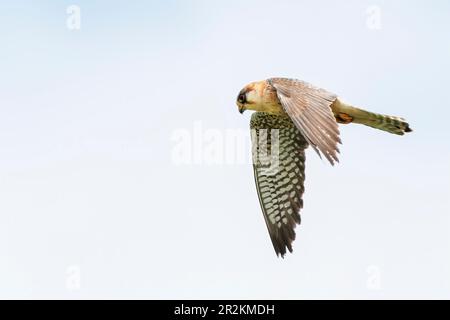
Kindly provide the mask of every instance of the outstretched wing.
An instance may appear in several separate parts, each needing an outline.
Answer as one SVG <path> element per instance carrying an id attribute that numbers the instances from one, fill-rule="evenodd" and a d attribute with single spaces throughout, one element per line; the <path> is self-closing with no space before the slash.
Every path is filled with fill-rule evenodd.
<path id="1" fill-rule="evenodd" d="M 339 131 L 337 123 L 330 107 L 332 103 L 337 99 L 336 95 L 327 91 L 313 86 L 308 83 L 299 80 L 283 78 L 272 78 L 267 81 L 275 88 L 278 97 L 284 109 L 308 142 L 320 156 L 319 150 L 325 156 L 332 165 L 339 160 L 336 154 L 340 152 L 336 144 L 341 143 L 339 136 Z"/>
<path id="2" fill-rule="evenodd" d="M 285 116 L 272 115 L 262 112 L 253 113 L 251 120 L 253 159 L 253 163 L 256 186 L 260 203 L 268 230 L 277 255 L 285 256 L 287 249 L 292 253 L 292 243 L 295 238 L 295 226 L 300 223 L 300 210 L 303 206 L 302 196 L 304 191 L 304 181 L 305 155 L 304 150 L 308 147 L 308 143 L 290 119 Z"/>

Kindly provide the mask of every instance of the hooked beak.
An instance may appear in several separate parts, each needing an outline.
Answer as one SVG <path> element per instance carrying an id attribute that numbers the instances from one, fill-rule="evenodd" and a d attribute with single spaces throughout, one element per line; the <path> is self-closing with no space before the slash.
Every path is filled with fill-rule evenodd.
<path id="1" fill-rule="evenodd" d="M 244 106 L 241 104 L 239 104 L 238 107 L 239 113 L 242 114 L 243 114 L 243 113 L 245 110 Z"/>

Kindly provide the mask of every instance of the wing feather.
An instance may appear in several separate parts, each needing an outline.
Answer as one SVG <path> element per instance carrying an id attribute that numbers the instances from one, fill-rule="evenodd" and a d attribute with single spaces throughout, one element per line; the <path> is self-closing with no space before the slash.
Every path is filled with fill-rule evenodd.
<path id="1" fill-rule="evenodd" d="M 289 249 L 292 253 L 292 243 L 295 238 L 295 226 L 300 223 L 300 210 L 303 204 L 305 157 L 304 150 L 308 147 L 308 143 L 302 134 L 288 117 L 273 115 L 261 112 L 253 113 L 251 120 L 254 174 L 256 186 L 261 207 L 273 246 L 277 254 L 283 257 Z M 261 161 L 267 159 L 265 152 L 278 151 L 276 164 Z M 275 168 L 268 168 L 272 164 Z M 265 138 L 268 141 L 260 141 Z"/>
<path id="2" fill-rule="evenodd" d="M 339 151 L 337 144 L 342 142 L 340 141 L 338 125 L 330 107 L 332 103 L 337 99 L 336 95 L 325 90 L 315 87 L 308 83 L 296 79 L 278 78 L 272 78 L 268 80 L 269 84 L 275 88 L 278 97 L 285 111 L 289 116 L 308 142 L 319 155 L 323 154 L 332 165 L 339 161 L 337 155 Z"/>

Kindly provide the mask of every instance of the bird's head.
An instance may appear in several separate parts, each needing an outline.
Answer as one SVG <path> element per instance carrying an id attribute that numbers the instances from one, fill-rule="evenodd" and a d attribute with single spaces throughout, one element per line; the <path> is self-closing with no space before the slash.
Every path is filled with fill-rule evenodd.
<path id="1" fill-rule="evenodd" d="M 257 108 L 262 105 L 263 101 L 263 97 L 264 91 L 265 81 L 261 81 L 257 82 L 253 82 L 247 85 L 240 91 L 236 101 L 238 108 L 239 112 L 242 113 L 246 110 L 260 110 Z"/>
<path id="2" fill-rule="evenodd" d="M 238 109 L 241 114 L 246 110 L 250 110 L 266 112 L 273 113 L 280 113 L 282 109 L 278 99 L 276 93 L 275 89 L 269 84 L 267 80 L 253 82 L 247 85 L 240 91 L 236 102 Z"/>

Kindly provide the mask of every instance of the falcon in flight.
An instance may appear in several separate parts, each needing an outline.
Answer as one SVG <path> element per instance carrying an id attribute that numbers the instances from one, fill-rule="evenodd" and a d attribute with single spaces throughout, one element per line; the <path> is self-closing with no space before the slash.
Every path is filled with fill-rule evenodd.
<path id="1" fill-rule="evenodd" d="M 294 229 L 300 222 L 300 211 L 303 206 L 302 196 L 304 192 L 305 168 L 305 150 L 310 144 L 319 156 L 323 155 L 333 166 L 338 160 L 338 146 L 340 142 L 338 124 L 357 123 L 399 135 L 412 131 L 406 121 L 402 118 L 369 112 L 352 106 L 343 102 L 334 94 L 300 80 L 284 78 L 272 78 L 262 81 L 250 83 L 241 90 L 237 98 L 237 104 L 240 113 L 249 110 L 257 111 L 251 117 L 250 125 L 252 133 L 253 164 L 256 187 L 261 207 L 273 246 L 277 255 L 284 257 L 288 249 L 292 253 L 292 244 L 296 235 Z"/>

